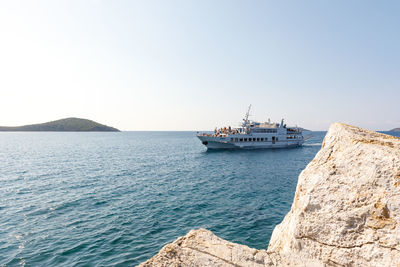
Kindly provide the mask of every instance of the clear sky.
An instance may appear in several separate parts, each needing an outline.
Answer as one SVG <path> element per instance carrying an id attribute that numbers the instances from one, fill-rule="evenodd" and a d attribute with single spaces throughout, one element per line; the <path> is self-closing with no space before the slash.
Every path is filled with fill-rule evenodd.
<path id="1" fill-rule="evenodd" d="M 0 1 L 0 125 L 11 126 L 43 122 L 68 117 L 88 118 L 124 130 L 212 130 L 217 126 L 238 126 L 249 104 L 253 104 L 252 119 L 263 121 L 269 118 L 275 121 L 285 118 L 289 125 L 297 125 L 314 130 L 326 130 L 331 122 L 340 121 L 375 130 L 386 130 L 400 126 L 400 1 L 296 1 L 170 0 L 116 1 L 9 1 Z"/>

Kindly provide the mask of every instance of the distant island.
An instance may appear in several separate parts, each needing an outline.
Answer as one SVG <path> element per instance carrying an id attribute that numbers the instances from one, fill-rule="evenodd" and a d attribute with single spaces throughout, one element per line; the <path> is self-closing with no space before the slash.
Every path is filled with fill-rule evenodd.
<path id="1" fill-rule="evenodd" d="M 0 131 L 62 131 L 91 132 L 95 131 L 102 132 L 119 132 L 119 130 L 115 128 L 104 125 L 91 120 L 78 118 L 67 118 L 48 122 L 39 124 L 26 125 L 22 126 L 8 127 L 0 126 Z"/>
<path id="2" fill-rule="evenodd" d="M 400 128 L 395 128 L 389 131 L 393 132 L 400 132 Z"/>

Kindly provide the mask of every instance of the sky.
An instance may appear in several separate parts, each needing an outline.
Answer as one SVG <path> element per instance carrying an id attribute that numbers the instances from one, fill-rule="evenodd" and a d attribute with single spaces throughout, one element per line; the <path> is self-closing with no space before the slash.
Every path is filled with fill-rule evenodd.
<path id="1" fill-rule="evenodd" d="M 252 104 L 251 119 L 258 121 L 285 119 L 288 125 L 296 125 L 313 130 L 327 130 L 331 123 L 338 121 L 374 130 L 387 130 L 400 126 L 400 1 L 260 1 L 209 0 L 77 1 L 10 1 L 0 1 L 0 126 L 14 126 L 43 122 L 69 117 L 86 118 L 124 130 L 212 130 L 218 126 L 239 126 L 248 106 Z"/>

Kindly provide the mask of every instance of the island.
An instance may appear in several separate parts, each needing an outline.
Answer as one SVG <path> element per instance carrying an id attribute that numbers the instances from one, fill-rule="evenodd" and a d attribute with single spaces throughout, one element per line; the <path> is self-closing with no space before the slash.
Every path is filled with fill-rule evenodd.
<path id="1" fill-rule="evenodd" d="M 67 118 L 48 122 L 44 123 L 28 125 L 20 126 L 0 126 L 0 131 L 54 131 L 85 132 L 119 132 L 119 130 L 115 128 L 101 124 L 91 120 L 71 117 L 72 118 Z"/>
<path id="2" fill-rule="evenodd" d="M 400 126 L 399 128 L 395 128 L 389 131 L 392 132 L 400 132 Z"/>

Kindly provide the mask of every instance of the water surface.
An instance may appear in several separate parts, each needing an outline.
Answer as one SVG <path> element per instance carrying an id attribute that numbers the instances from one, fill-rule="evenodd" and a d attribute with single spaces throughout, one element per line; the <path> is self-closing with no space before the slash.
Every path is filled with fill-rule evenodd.
<path id="1" fill-rule="evenodd" d="M 109 133 L 27 132 L 1 132 L 0 140 L 0 266 L 133 266 L 153 256 L 164 245 L 187 233 L 191 229 L 202 227 L 209 229 L 222 238 L 260 249 L 266 248 L 273 229 L 283 218 L 290 208 L 299 174 L 312 159 L 319 149 L 325 132 L 312 132 L 313 137 L 304 147 L 292 149 L 243 151 L 218 151 L 208 152 L 196 137 L 194 132 L 131 132 Z"/>

